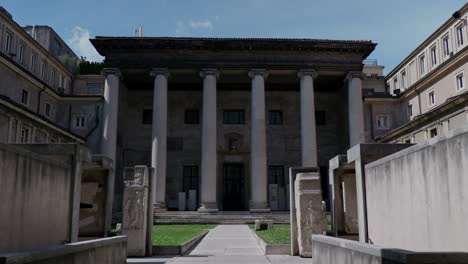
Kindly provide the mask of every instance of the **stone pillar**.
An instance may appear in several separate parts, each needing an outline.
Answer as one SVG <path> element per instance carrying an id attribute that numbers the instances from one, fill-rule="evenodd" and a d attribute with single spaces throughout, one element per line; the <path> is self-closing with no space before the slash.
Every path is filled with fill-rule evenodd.
<path id="1" fill-rule="evenodd" d="M 203 99 L 202 122 L 202 140 L 201 153 L 202 157 L 201 164 L 201 198 L 199 212 L 218 212 L 217 195 L 217 143 L 216 138 L 217 140 L 217 119 L 216 115 L 217 111 L 216 96 L 217 98 L 216 83 L 220 73 L 215 69 L 203 69 L 200 73 L 200 75 L 203 79 Z"/>
<path id="2" fill-rule="evenodd" d="M 104 95 L 103 118 L 103 126 L 101 142 L 101 154 L 111 159 L 114 163 L 114 168 L 116 168 L 116 143 L 118 124 L 118 114 L 119 92 L 119 85 L 121 73 L 120 73 L 119 69 L 113 68 L 107 68 L 102 71 L 105 77 Z"/>
<path id="3" fill-rule="evenodd" d="M 305 69 L 299 71 L 298 75 L 300 79 L 301 124 L 301 139 L 302 161 L 302 167 L 317 167 L 317 154 L 316 131 L 315 113 L 314 92 L 314 80 L 318 75 L 315 70 Z"/>
<path id="4" fill-rule="evenodd" d="M 365 139 L 364 126 L 364 115 L 363 111 L 362 90 L 362 81 L 365 77 L 364 73 L 358 72 L 351 72 L 347 74 L 348 86 L 348 100 L 349 128 L 349 134 L 350 148 L 360 143 L 364 143 Z"/>
<path id="5" fill-rule="evenodd" d="M 169 71 L 166 69 L 152 69 L 150 75 L 154 77 L 153 111 L 152 122 L 152 132 L 151 167 L 155 168 L 155 181 L 153 181 L 153 185 L 154 199 L 153 204 L 155 210 L 162 211 L 166 210 L 166 156 L 167 148 L 166 150 L 167 132 L 167 95 Z"/>
<path id="6" fill-rule="evenodd" d="M 266 135 L 265 92 L 265 86 L 264 82 L 268 75 L 268 71 L 261 69 L 254 69 L 249 72 L 249 76 L 252 80 L 251 109 L 251 181 L 251 191 L 250 212 L 269 212 L 270 210 L 268 205 L 267 188 L 266 147 Z"/>

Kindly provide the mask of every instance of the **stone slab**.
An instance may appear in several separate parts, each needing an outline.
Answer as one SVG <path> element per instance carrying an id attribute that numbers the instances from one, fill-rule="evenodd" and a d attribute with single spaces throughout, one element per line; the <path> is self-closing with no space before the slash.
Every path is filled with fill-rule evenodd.
<path id="1" fill-rule="evenodd" d="M 181 211 L 185 211 L 186 209 L 186 193 L 184 192 L 179 192 L 178 195 L 178 210 Z"/>

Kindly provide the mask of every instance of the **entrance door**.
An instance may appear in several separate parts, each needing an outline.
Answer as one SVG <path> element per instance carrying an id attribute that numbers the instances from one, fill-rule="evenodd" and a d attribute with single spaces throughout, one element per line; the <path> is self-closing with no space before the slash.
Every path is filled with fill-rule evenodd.
<path id="1" fill-rule="evenodd" d="M 223 211 L 241 211 L 245 209 L 244 202 L 244 169 L 243 164 L 233 163 L 224 164 L 223 172 L 224 182 Z"/>

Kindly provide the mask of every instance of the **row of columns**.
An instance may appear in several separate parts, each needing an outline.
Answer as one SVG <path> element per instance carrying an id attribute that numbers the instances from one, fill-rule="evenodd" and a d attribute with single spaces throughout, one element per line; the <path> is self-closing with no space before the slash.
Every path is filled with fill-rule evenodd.
<path id="1" fill-rule="evenodd" d="M 215 69 L 204 69 L 199 73 L 203 80 L 202 138 L 201 153 L 201 198 L 199 212 L 218 212 L 217 193 L 217 119 L 216 88 L 219 71 Z M 265 81 L 268 76 L 268 71 L 264 69 L 253 69 L 249 73 L 252 83 L 251 110 L 251 194 L 250 210 L 260 212 L 269 211 L 267 192 L 267 174 L 265 86 Z M 167 129 L 167 95 L 169 71 L 165 68 L 152 69 L 151 74 L 154 78 L 154 87 L 151 156 L 151 166 L 156 168 L 156 180 L 153 187 L 155 199 L 154 203 L 155 209 L 163 210 L 167 207 L 165 203 L 166 193 L 166 151 Z M 300 86 L 301 133 L 302 167 L 317 167 L 317 148 L 314 95 L 314 80 L 318 75 L 316 71 L 311 69 L 299 70 Z M 105 74 L 104 108 L 103 113 L 104 119 L 102 147 L 102 153 L 115 161 L 118 102 L 118 93 L 120 72 L 115 69 L 106 69 Z M 362 102 L 362 80 L 364 76 L 359 72 L 352 72 L 347 75 L 349 89 L 348 94 L 350 147 L 364 141 L 364 122 Z"/>

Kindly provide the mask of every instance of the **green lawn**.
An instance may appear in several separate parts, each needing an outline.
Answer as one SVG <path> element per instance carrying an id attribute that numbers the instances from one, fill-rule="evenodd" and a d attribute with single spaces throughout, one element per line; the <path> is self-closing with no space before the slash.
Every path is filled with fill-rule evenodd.
<path id="1" fill-rule="evenodd" d="M 272 230 L 269 230 L 255 231 L 258 236 L 267 244 L 290 244 L 290 225 L 288 224 L 274 224 Z M 252 230 L 256 229 L 255 228 L 255 225 L 249 225 Z"/>
<path id="2" fill-rule="evenodd" d="M 153 225 L 153 245 L 180 245 L 196 236 L 200 235 L 203 231 L 211 229 L 217 225 L 201 224 L 176 224 L 172 225 Z"/>

